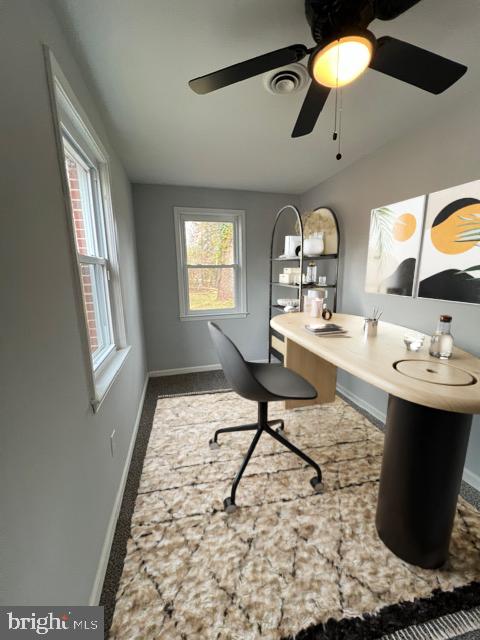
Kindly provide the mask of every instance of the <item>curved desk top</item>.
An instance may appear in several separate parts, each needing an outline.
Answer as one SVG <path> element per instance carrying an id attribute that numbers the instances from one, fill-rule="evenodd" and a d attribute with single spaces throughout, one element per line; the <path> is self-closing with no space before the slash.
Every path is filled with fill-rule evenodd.
<path id="1" fill-rule="evenodd" d="M 378 336 L 364 340 L 363 335 L 363 317 L 337 313 L 331 320 L 348 330 L 348 336 L 321 337 L 307 331 L 304 324 L 323 321 L 319 319 L 312 319 L 308 313 L 287 313 L 271 319 L 271 328 L 321 358 L 394 396 L 428 407 L 461 413 L 480 413 L 480 359 L 455 347 L 452 357 L 448 361 L 431 357 L 428 352 L 429 342 L 428 337 L 419 353 L 407 351 L 403 341 L 404 334 L 408 328 L 380 321 L 378 325 Z M 419 361 L 405 363 L 400 361 Z M 403 372 L 396 369 L 397 364 Z"/>

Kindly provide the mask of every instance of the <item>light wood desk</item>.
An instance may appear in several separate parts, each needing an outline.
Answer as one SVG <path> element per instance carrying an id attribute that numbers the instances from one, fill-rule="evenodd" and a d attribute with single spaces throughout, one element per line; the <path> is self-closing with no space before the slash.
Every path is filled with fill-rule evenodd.
<path id="1" fill-rule="evenodd" d="M 317 388 L 318 396 L 314 403 L 330 402 L 334 400 L 337 367 L 389 393 L 386 435 L 380 482 L 376 523 L 379 536 L 391 550 L 406 561 L 427 568 L 437 568 L 446 561 L 473 414 L 480 413 L 480 359 L 456 347 L 451 360 L 441 361 L 428 354 L 428 341 L 418 353 L 407 351 L 402 339 L 407 328 L 380 321 L 376 337 L 363 339 L 363 317 L 335 313 L 332 321 L 348 329 L 348 336 L 324 337 L 313 335 L 304 328 L 312 319 L 305 313 L 281 314 L 271 320 L 271 327 L 284 337 L 284 342 L 277 340 L 276 349 L 284 354 L 284 364 L 310 381 Z M 300 406 L 300 401 L 287 406 Z"/>

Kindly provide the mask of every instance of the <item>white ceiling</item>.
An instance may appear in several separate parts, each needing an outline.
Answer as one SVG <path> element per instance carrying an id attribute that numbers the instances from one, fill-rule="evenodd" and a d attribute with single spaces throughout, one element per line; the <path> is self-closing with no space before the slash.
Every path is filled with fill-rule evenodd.
<path id="1" fill-rule="evenodd" d="M 57 0 L 56 6 L 70 38 L 88 70 L 112 122 L 118 141 L 117 148 L 132 181 L 138 182 L 301 193 L 443 109 L 451 107 L 480 84 L 479 36 L 480 4 L 477 0 L 424 0 L 392 22 L 375 21 L 370 27 L 377 37 L 390 34 L 469 65 L 468 73 L 445 94 L 437 97 L 370 70 L 344 91 L 343 130 L 343 161 L 335 160 L 336 148 L 331 138 L 334 100 L 331 95 L 312 135 L 292 140 L 290 136 L 306 90 L 294 95 L 273 96 L 264 89 L 261 75 L 202 97 L 192 92 L 187 85 L 189 79 L 293 43 L 313 44 L 301 0 Z"/>

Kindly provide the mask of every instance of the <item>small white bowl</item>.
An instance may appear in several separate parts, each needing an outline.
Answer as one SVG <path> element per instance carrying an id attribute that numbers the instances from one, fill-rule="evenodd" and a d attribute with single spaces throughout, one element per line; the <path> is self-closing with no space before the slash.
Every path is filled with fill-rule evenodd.
<path id="1" fill-rule="evenodd" d="M 415 352 L 419 351 L 423 346 L 425 338 L 424 334 L 417 332 L 413 331 L 409 331 L 404 334 L 403 340 L 408 351 Z"/>
<path id="2" fill-rule="evenodd" d="M 281 299 L 277 299 L 277 304 L 282 307 L 289 306 L 295 307 L 298 306 L 298 301 L 299 300 L 295 299 L 279 298 Z"/>

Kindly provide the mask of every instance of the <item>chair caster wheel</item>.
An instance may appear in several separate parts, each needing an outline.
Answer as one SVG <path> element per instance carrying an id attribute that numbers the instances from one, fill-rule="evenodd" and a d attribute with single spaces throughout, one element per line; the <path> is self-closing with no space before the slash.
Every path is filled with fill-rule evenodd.
<path id="1" fill-rule="evenodd" d="M 220 448 L 220 446 L 218 442 L 213 439 L 210 439 L 209 442 L 209 447 L 211 450 L 215 450 Z"/>
<path id="2" fill-rule="evenodd" d="M 225 499 L 224 499 L 223 503 L 225 512 L 227 513 L 231 513 L 235 512 L 237 508 L 236 504 L 232 501 L 230 497 L 229 497 Z"/>
<path id="3" fill-rule="evenodd" d="M 324 489 L 324 485 L 322 481 L 317 477 L 319 476 L 314 476 L 316 477 L 311 478 L 310 483 L 313 488 L 317 493 L 321 493 Z"/>

